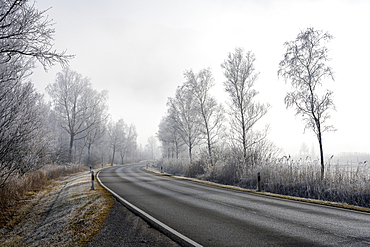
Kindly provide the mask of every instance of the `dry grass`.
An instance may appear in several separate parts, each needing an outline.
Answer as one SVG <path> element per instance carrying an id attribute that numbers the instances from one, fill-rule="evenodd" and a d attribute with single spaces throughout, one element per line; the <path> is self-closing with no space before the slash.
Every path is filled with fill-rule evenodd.
<path id="1" fill-rule="evenodd" d="M 243 188 L 236 186 L 220 184 L 218 183 L 191 178 L 181 176 L 177 176 L 162 172 L 158 171 L 158 167 L 148 166 L 143 169 L 152 172 L 158 175 L 169 176 L 177 179 L 188 180 L 195 182 L 213 186 L 229 189 L 241 191 L 269 196 L 284 199 L 297 201 L 317 204 L 321 205 L 330 206 L 353 210 L 370 213 L 370 208 L 361 207 L 359 206 L 349 205 L 345 203 L 340 203 L 328 201 L 313 199 L 303 198 L 292 196 L 278 194 L 267 192 L 262 192 L 264 191 L 259 192 L 255 190 Z"/>
<path id="2" fill-rule="evenodd" d="M 32 172 L 27 173 L 22 176 L 17 176 L 15 175 L 9 178 L 4 187 L 0 189 L 0 227 L 4 226 L 14 215 L 18 205 L 23 199 L 28 197 L 34 193 L 35 193 L 49 184 L 51 180 L 63 177 L 64 176 L 85 170 L 88 168 L 75 165 L 48 165 L 39 170 Z"/>
<path id="3" fill-rule="evenodd" d="M 251 190 L 255 190 L 257 186 L 257 172 L 261 173 L 261 182 L 262 190 L 270 193 L 283 195 L 288 197 L 312 199 L 322 202 L 331 202 L 332 204 L 351 205 L 347 207 L 363 207 L 370 208 L 370 167 L 367 162 L 352 164 L 340 164 L 339 161 L 335 164 L 328 163 L 325 167 L 325 178 L 321 181 L 320 166 L 317 161 L 311 161 L 310 159 L 293 161 L 289 158 L 279 159 L 271 159 L 265 162 L 260 162 L 252 166 L 243 165 L 240 160 L 229 158 L 227 160 L 218 162 L 212 167 L 203 160 L 197 160 L 190 164 L 185 160 L 169 160 L 165 159 L 157 163 L 157 171 L 161 165 L 164 167 L 164 171 L 171 174 L 191 177 L 222 184 L 236 186 Z"/>
<path id="4" fill-rule="evenodd" d="M 0 230 L 0 246 L 82 246 L 98 232 L 104 220 L 109 213 L 114 201 L 112 196 L 95 182 L 95 190 L 91 190 L 91 177 L 90 173 L 85 171 L 50 182 L 45 188 L 25 193 L 21 200 L 18 201 L 13 215 Z"/>

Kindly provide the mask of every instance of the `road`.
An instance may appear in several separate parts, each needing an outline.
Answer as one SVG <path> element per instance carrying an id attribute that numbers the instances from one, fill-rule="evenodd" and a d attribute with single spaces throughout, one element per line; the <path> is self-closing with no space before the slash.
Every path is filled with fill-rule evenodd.
<path id="1" fill-rule="evenodd" d="M 370 214 L 366 213 L 308 203 L 287 200 L 251 193 L 218 187 L 170 177 L 157 175 L 142 169 L 145 164 L 135 164 L 135 165 L 111 167 L 100 172 L 99 178 L 103 184 L 127 201 L 188 238 L 204 246 L 366 246 L 370 247 Z"/>

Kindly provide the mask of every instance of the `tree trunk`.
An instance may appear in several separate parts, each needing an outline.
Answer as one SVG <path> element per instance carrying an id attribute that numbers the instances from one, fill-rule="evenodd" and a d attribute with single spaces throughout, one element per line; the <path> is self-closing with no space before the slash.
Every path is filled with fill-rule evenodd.
<path id="1" fill-rule="evenodd" d="M 213 164 L 213 160 L 211 146 L 210 140 L 208 137 L 208 148 L 209 156 L 211 164 L 211 166 L 215 165 Z"/>
<path id="2" fill-rule="evenodd" d="M 212 153 L 211 142 L 210 133 L 207 119 L 206 115 L 204 111 L 204 104 L 201 103 L 201 109 L 202 109 L 201 111 L 203 118 L 205 126 L 207 138 L 207 143 L 209 156 L 211 164 L 212 167 L 213 165 Z"/>
<path id="3" fill-rule="evenodd" d="M 247 152 L 246 135 L 246 128 L 244 119 L 244 115 L 242 111 L 241 113 L 241 116 L 242 120 L 241 124 L 242 130 L 242 139 L 243 151 L 243 155 L 244 161 L 243 161 L 246 166 L 247 162 Z"/>
<path id="4" fill-rule="evenodd" d="M 209 129 L 207 123 L 206 124 L 207 139 L 208 151 L 211 164 L 212 167 L 213 165 L 212 150 L 211 145 L 210 134 Z"/>
<path id="5" fill-rule="evenodd" d="M 321 133 L 319 130 L 319 137 L 318 135 L 319 142 L 320 152 L 321 168 L 321 180 L 325 179 L 324 178 L 324 160 L 323 149 L 322 140 Z"/>
<path id="6" fill-rule="evenodd" d="M 124 156 L 125 156 L 123 152 L 120 153 L 121 159 L 121 163 L 123 166 L 124 162 Z"/>
<path id="7" fill-rule="evenodd" d="M 72 134 L 70 134 L 70 141 L 69 150 L 69 154 L 68 159 L 71 164 L 73 161 L 72 156 L 72 152 L 74 139 L 74 135 Z"/>
<path id="8" fill-rule="evenodd" d="M 90 165 L 90 157 L 91 149 L 91 145 L 89 142 L 88 146 L 88 150 L 87 161 L 87 165 Z"/>
<path id="9" fill-rule="evenodd" d="M 177 161 L 179 157 L 179 148 L 177 140 L 176 142 L 176 157 Z"/>
<path id="10" fill-rule="evenodd" d="M 324 178 L 324 156 L 323 152 L 322 137 L 320 121 L 317 119 L 314 121 L 316 122 L 317 130 L 317 136 L 319 144 L 320 152 L 321 171 L 321 180 L 325 179 Z"/>
<path id="11" fill-rule="evenodd" d="M 190 164 L 192 160 L 192 146 L 190 141 L 189 144 L 189 149 L 188 150 L 189 152 Z"/>
<path id="12" fill-rule="evenodd" d="M 112 157 L 111 165 L 112 167 L 114 163 L 115 153 L 115 145 L 113 148 L 113 152 Z"/>

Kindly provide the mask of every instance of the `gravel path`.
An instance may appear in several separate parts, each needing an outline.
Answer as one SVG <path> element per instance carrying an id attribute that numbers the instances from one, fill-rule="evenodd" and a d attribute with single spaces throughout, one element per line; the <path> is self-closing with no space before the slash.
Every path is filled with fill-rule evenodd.
<path id="1" fill-rule="evenodd" d="M 119 202 L 116 199 L 110 213 L 104 223 L 102 231 L 93 238 L 93 240 L 86 245 L 90 247 L 105 246 L 113 247 L 114 246 L 134 246 L 132 247 L 141 246 L 179 246 L 179 245 L 163 234 L 152 228 L 142 219 L 130 211 Z"/>

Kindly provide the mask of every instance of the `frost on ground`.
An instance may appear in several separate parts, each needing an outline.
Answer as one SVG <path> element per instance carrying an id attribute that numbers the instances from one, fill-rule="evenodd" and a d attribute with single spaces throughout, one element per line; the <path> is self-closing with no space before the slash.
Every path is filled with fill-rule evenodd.
<path id="1" fill-rule="evenodd" d="M 20 203 L 19 211 L 6 226 L 0 229 L 0 246 L 77 246 L 86 243 L 95 233 L 99 231 L 106 217 L 109 213 L 114 201 L 111 195 L 102 188 L 95 181 L 95 190 L 91 190 L 91 176 L 89 172 L 84 172 L 58 181 L 53 181 L 51 185 L 46 188 L 35 193 L 30 192 Z"/>

